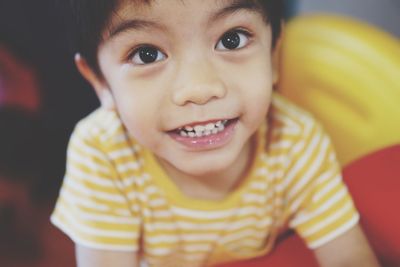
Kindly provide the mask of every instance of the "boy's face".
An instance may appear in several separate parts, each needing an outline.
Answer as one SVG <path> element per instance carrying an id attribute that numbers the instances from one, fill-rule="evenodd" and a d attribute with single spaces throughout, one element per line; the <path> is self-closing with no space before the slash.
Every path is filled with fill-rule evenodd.
<path id="1" fill-rule="evenodd" d="M 270 102 L 272 83 L 271 29 L 257 10 L 241 4 L 252 1 L 202 0 L 172 0 L 170 1 L 154 1 L 148 5 L 143 4 L 139 6 L 131 1 L 125 1 L 113 16 L 98 53 L 99 64 L 104 78 L 103 86 L 111 91 L 115 106 L 130 134 L 140 143 L 153 151 L 167 171 L 200 177 L 212 174 L 222 175 L 248 158 L 251 137 L 265 119 Z"/>

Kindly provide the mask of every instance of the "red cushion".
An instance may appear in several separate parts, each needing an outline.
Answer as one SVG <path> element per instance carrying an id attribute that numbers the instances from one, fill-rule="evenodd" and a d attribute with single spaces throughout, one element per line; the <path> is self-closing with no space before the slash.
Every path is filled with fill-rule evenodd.
<path id="1" fill-rule="evenodd" d="M 380 150 L 352 163 L 344 169 L 344 178 L 349 188 L 357 207 L 361 214 L 361 223 L 370 242 L 378 257 L 384 266 L 400 266 L 400 163 L 400 144 Z"/>

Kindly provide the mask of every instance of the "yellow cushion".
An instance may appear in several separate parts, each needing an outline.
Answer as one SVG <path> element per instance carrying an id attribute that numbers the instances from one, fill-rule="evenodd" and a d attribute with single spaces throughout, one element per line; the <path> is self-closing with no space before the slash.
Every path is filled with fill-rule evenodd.
<path id="1" fill-rule="evenodd" d="M 341 164 L 345 165 L 358 158 L 376 150 L 390 145 L 400 143 L 400 42 L 397 38 L 367 24 L 347 18 L 332 15 L 322 14 L 297 17 L 288 23 L 282 45 L 279 89 L 283 94 L 311 112 L 321 121 L 332 138 Z"/>

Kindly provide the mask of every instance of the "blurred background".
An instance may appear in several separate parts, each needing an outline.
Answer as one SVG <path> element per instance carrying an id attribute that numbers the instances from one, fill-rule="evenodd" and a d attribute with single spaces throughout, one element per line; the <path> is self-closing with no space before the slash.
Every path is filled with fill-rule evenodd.
<path id="1" fill-rule="evenodd" d="M 0 0 L 0 265 L 17 267 L 34 266 L 74 266 L 72 243 L 49 224 L 49 216 L 55 202 L 64 172 L 66 148 L 69 136 L 76 122 L 98 106 L 98 101 L 87 83 L 78 75 L 73 63 L 73 55 L 69 49 L 65 34 L 63 11 L 55 7 L 55 0 Z M 400 0 L 287 0 L 288 4 L 287 14 L 288 20 L 294 16 L 318 12 L 330 13 L 351 16 L 381 28 L 395 36 L 400 37 Z"/>
<path id="2" fill-rule="evenodd" d="M 327 12 L 337 14 L 350 16 L 361 20 L 381 28 L 398 37 L 400 36 L 400 1 L 396 0 L 323 0 L 325 1 L 317 0 L 299 0 L 295 1 L 289 0 L 289 2 L 293 2 L 292 5 L 296 14 L 303 14 L 319 12 Z"/>

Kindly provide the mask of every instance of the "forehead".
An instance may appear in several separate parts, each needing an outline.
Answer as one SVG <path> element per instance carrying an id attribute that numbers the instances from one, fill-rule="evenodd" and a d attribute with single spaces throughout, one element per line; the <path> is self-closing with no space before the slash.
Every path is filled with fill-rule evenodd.
<path id="1" fill-rule="evenodd" d="M 126 6 L 133 6 L 133 7 L 138 9 L 151 7 L 151 6 L 159 4 L 163 2 L 166 3 L 179 3 L 183 5 L 186 5 L 191 2 L 197 2 L 195 1 L 202 2 L 207 2 L 207 4 L 213 4 L 217 6 L 232 5 L 255 5 L 259 2 L 256 0 L 117 0 L 118 2 L 117 8 L 120 8 Z"/>
<path id="2" fill-rule="evenodd" d="M 104 37 L 108 38 L 119 32 L 123 31 L 127 28 L 145 28 L 148 26 L 153 26 L 153 22 L 183 23 L 183 18 L 188 17 L 192 20 L 201 19 L 206 20 L 203 22 L 211 23 L 227 15 L 235 13 L 241 10 L 246 10 L 256 12 L 263 16 L 262 9 L 256 0 L 251 0 L 167 0 L 121 0 L 116 9 L 111 15 Z"/>

